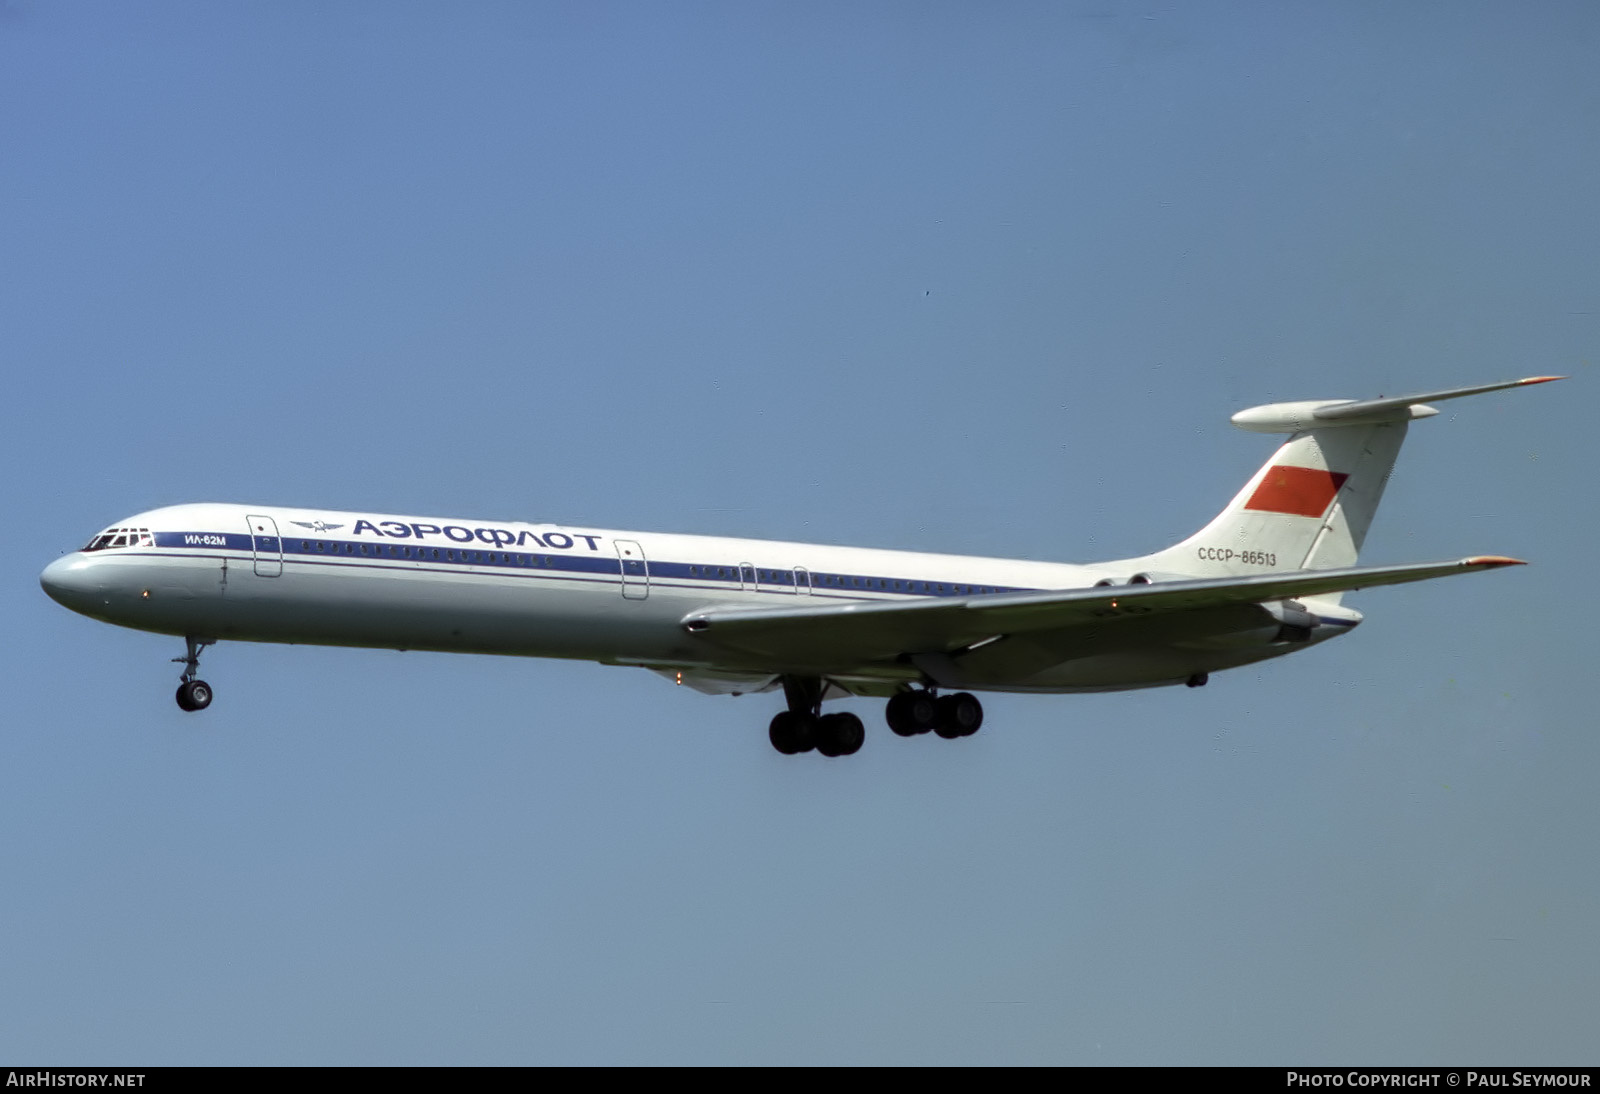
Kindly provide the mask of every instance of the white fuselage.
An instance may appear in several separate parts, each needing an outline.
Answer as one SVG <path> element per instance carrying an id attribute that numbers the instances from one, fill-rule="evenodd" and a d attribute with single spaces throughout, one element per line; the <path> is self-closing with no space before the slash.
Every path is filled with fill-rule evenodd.
<path id="1" fill-rule="evenodd" d="M 185 712 L 207 709 L 214 693 L 197 675 L 201 648 L 220 639 L 569 658 L 648 668 L 701 691 L 736 694 L 782 687 L 786 706 L 768 726 L 779 752 L 848 755 L 862 747 L 863 723 L 851 711 L 821 714 L 823 700 L 849 694 L 887 697 L 885 717 L 895 734 L 965 738 L 982 726 L 982 706 L 969 690 L 1063 692 L 1206 684 L 1212 672 L 1274 658 L 1349 632 L 1362 616 L 1339 601 L 1348 591 L 1521 565 L 1496 554 L 1393 566 L 1359 566 L 1358 556 L 1411 420 L 1437 414 L 1423 403 L 1545 383 L 1557 377 L 1532 378 L 1377 400 L 1320 400 L 1249 408 L 1233 418 L 1243 428 L 1287 437 L 1209 524 L 1179 543 L 1142 557 L 1087 566 L 740 539 L 218 504 L 173 506 L 136 515 L 44 569 L 40 582 L 49 595 L 74 611 L 119 625 L 184 637 L 187 651 L 176 701 Z"/>
<path id="2" fill-rule="evenodd" d="M 923 675 L 913 664 L 829 664 L 826 649 L 805 656 L 806 663 L 776 664 L 709 645 L 682 625 L 695 612 L 846 601 L 903 600 L 1080 587 L 1129 577 L 1114 564 L 1091 566 L 683 535 L 216 504 L 174 506 L 134 516 L 48 569 L 41 581 L 53 597 L 84 615 L 141 630 L 198 638 L 571 658 L 655 668 L 712 691 L 758 690 L 786 672 L 828 676 L 851 690 L 880 694 Z M 1198 634 L 1172 633 L 1170 644 L 1137 648 L 1030 652 L 1026 672 L 1009 667 L 969 686 L 1014 690 L 1074 690 L 1150 686 L 1299 649 L 1271 640 L 1271 620 L 1250 617 Z M 1350 622 L 1330 620 L 1313 641 L 1349 630 Z"/>

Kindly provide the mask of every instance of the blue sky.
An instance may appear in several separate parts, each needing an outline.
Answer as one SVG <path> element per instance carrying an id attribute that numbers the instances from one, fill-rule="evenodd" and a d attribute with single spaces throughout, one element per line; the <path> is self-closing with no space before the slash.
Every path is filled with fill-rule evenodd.
<path id="1" fill-rule="evenodd" d="M 7 511 L 0 591 L 13 700 L 0 737 L 0 1058 L 41 1063 L 1593 1063 L 1600 1006 L 1593 665 L 1593 365 L 1599 330 L 1600 13 L 1590 4 L 74 4 L 0 4 L 0 317 Z M 984 732 L 963 742 L 894 738 L 867 701 L 868 745 L 852 760 L 779 757 L 764 738 L 774 699 L 698 697 L 646 673 L 583 664 L 239 644 L 207 652 L 217 703 L 198 718 L 172 704 L 178 644 L 74 617 L 42 596 L 37 571 L 105 525 L 157 504 L 209 500 L 565 522 L 1084 561 L 1158 549 L 1201 526 L 1270 452 L 1271 442 L 1227 427 L 1233 410 L 1278 399 L 1390 395 L 1543 372 L 1573 380 L 1456 403 L 1414 429 L 1362 559 L 1379 563 L 1512 553 L 1531 567 L 1355 595 L 1368 620 L 1354 637 L 1190 691 L 990 699 Z"/>

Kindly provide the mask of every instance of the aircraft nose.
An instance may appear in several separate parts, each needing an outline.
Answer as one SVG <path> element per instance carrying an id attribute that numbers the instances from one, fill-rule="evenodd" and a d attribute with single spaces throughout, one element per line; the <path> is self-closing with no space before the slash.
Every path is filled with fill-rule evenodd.
<path id="1" fill-rule="evenodd" d="M 40 576 L 41 587 L 53 599 L 64 606 L 76 610 L 83 610 L 84 606 L 98 598 L 102 592 L 101 582 L 93 576 L 94 562 L 79 555 L 70 555 L 57 560 L 46 567 Z"/>

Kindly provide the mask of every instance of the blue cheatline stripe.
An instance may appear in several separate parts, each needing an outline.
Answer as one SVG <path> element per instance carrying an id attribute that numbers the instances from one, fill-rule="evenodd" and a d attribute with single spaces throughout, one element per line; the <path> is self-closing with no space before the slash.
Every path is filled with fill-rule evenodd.
<path id="1" fill-rule="evenodd" d="M 623 561 L 603 554 L 528 553 L 406 543 L 257 536 L 247 534 L 208 532 L 157 532 L 154 538 L 157 547 L 199 550 L 228 550 L 274 557 L 281 551 L 285 561 L 338 560 L 343 563 L 378 560 L 429 564 L 429 568 L 477 568 L 604 575 L 618 579 Z M 1036 590 L 1032 588 L 934 581 L 879 575 L 811 572 L 812 591 L 821 595 L 963 596 Z M 676 580 L 714 588 L 741 585 L 741 566 L 652 560 L 646 562 L 648 581 Z M 753 566 L 756 591 L 793 590 L 796 586 L 795 570 Z M 627 576 L 645 580 L 646 572 L 629 570 Z"/>

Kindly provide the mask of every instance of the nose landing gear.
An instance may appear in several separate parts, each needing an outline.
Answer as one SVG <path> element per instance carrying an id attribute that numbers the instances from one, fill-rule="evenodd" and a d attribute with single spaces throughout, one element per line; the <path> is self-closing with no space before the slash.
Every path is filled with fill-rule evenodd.
<path id="1" fill-rule="evenodd" d="M 214 639 L 201 639 L 193 637 L 186 637 L 187 652 L 185 657 L 173 658 L 173 662 L 184 664 L 185 669 L 180 678 L 181 682 L 175 696 L 178 707 L 187 712 L 197 712 L 209 706 L 214 692 L 209 684 L 198 678 L 199 657 L 203 647 L 214 643 Z"/>

